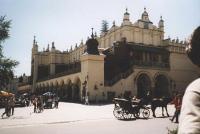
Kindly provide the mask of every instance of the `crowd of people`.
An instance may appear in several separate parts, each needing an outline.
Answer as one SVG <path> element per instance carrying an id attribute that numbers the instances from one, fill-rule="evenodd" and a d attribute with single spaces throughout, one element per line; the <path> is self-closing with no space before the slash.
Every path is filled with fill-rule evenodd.
<path id="1" fill-rule="evenodd" d="M 59 102 L 59 97 L 54 95 L 44 96 L 40 95 L 38 96 L 33 96 L 32 101 L 32 103 L 34 107 L 34 113 L 39 113 L 43 111 L 45 107 L 46 108 L 58 108 Z"/>
<path id="2" fill-rule="evenodd" d="M 17 98 L 19 99 L 21 104 L 24 104 L 21 106 L 33 106 L 33 112 L 35 113 L 39 113 L 43 112 L 44 108 L 58 108 L 59 102 L 59 97 L 55 95 L 50 95 L 46 96 L 40 95 L 32 95 L 34 96 L 30 96 L 19 98 L 21 99 Z M 2 113 L 1 117 L 4 118 L 5 116 L 10 117 L 12 115 L 14 115 L 14 109 L 16 106 L 16 100 L 18 100 L 14 97 L 16 96 L 13 96 L 9 97 L 5 97 L 1 99 L 1 103 L 2 103 L 5 109 L 4 113 Z"/>
<path id="3" fill-rule="evenodd" d="M 9 116 L 14 115 L 15 100 L 15 97 L 13 96 L 11 97 L 9 97 L 2 99 L 2 103 L 4 104 L 5 110 L 3 114 L 0 116 L 3 118 L 5 114 L 7 117 L 11 117 Z"/>

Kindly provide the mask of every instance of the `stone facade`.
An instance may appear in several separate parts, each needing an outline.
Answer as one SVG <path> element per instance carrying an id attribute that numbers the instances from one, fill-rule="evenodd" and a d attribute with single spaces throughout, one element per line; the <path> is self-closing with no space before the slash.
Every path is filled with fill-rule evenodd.
<path id="1" fill-rule="evenodd" d="M 199 76 L 200 74 L 195 66 L 191 63 L 186 54 L 185 51 L 186 42 L 180 41 L 177 39 L 172 40 L 169 38 L 164 40 L 164 21 L 161 16 L 157 26 L 150 21 L 146 8 L 143 12 L 140 19 L 133 23 L 129 19 L 130 14 L 126 8 L 121 26 L 116 26 L 114 21 L 109 31 L 100 35 L 95 37 L 99 44 L 99 55 L 95 55 L 86 53 L 86 45 L 82 42 L 72 50 L 72 48 L 68 51 L 62 51 L 56 50 L 55 44 L 53 42 L 50 50 L 48 45 L 47 49 L 42 51 L 38 51 L 38 45 L 34 37 L 32 52 L 31 73 L 32 85 L 26 86 L 29 91 L 39 93 L 43 93 L 47 91 L 51 91 L 57 93 L 62 98 L 71 101 L 80 101 L 84 99 L 84 97 L 88 95 L 91 101 L 100 101 L 111 100 L 113 97 L 130 95 L 139 97 L 140 98 L 144 96 L 149 91 L 156 97 L 160 97 L 164 95 L 171 95 L 175 91 L 183 92 L 188 84 Z M 25 87 L 19 87 L 19 89 L 26 88 Z"/>

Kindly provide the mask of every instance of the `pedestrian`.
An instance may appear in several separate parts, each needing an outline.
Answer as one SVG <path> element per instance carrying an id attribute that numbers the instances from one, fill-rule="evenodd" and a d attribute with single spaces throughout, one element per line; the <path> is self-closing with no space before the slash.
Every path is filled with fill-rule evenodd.
<path id="1" fill-rule="evenodd" d="M 11 103 L 10 101 L 11 105 L 10 103 L 11 107 L 11 114 L 14 115 L 15 102 L 15 98 L 14 95 L 11 99 Z"/>
<path id="2" fill-rule="evenodd" d="M 178 119 L 180 114 L 182 100 L 182 96 L 179 94 L 175 96 L 171 103 L 175 105 L 175 109 L 176 109 L 172 118 L 173 119 L 169 119 L 173 122 L 175 118 L 175 123 L 179 123 Z"/>
<path id="3" fill-rule="evenodd" d="M 11 112 L 11 98 L 8 99 L 7 108 L 7 114 L 6 112 L 8 118 L 9 116 L 10 118 Z"/>
<path id="4" fill-rule="evenodd" d="M 4 100 L 4 104 L 5 110 L 3 114 L 2 112 L 1 118 L 2 116 L 2 119 L 5 114 L 8 115 L 8 98 L 5 98 Z"/>
<path id="5" fill-rule="evenodd" d="M 29 99 L 27 97 L 25 100 L 26 107 L 30 106 L 29 105 Z"/>
<path id="6" fill-rule="evenodd" d="M 37 98 L 36 96 L 33 100 L 34 112 L 35 113 L 37 113 Z"/>
<path id="7" fill-rule="evenodd" d="M 43 100 L 42 96 L 38 96 L 37 103 L 37 112 L 39 113 L 43 112 Z"/>
<path id="8" fill-rule="evenodd" d="M 89 105 L 89 98 L 86 94 L 85 99 L 85 105 Z"/>
<path id="9" fill-rule="evenodd" d="M 59 102 L 59 97 L 57 95 L 55 98 L 55 108 L 58 108 Z"/>
<path id="10" fill-rule="evenodd" d="M 178 134 L 200 134 L 200 78 L 199 78 L 195 80 L 187 87 L 187 88 L 184 95 L 182 105 L 180 116 L 180 122 L 178 128 Z M 190 42 L 186 49 L 188 56 L 193 63 L 198 66 L 199 71 L 200 69 L 200 25 L 194 32 L 193 34 Z"/>
<path id="11" fill-rule="evenodd" d="M 53 96 L 51 94 L 49 97 L 48 95 L 47 104 L 47 108 L 52 108 L 53 98 Z"/>

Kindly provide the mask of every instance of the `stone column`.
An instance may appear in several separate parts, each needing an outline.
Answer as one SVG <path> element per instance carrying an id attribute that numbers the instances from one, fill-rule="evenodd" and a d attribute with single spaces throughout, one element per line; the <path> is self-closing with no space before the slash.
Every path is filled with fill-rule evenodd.
<path id="1" fill-rule="evenodd" d="M 104 91 L 104 61 L 105 55 L 94 55 L 86 54 L 81 56 L 81 74 L 82 78 L 81 78 L 84 82 L 85 78 L 87 82 L 86 87 L 86 93 L 89 92 L 89 98 L 90 102 L 91 100 L 94 101 L 95 99 L 95 95 L 99 100 L 96 101 L 102 100 L 104 99 L 102 95 L 102 91 Z M 81 91 L 82 93 L 82 88 Z"/>

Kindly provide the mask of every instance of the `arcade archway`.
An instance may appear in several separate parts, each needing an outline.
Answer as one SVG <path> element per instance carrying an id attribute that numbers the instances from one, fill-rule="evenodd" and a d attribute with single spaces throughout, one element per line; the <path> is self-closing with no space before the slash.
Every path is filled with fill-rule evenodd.
<path id="1" fill-rule="evenodd" d="M 72 98 L 73 96 L 73 101 L 80 101 L 81 96 L 80 98 L 81 95 L 80 94 L 81 82 L 79 78 L 77 78 L 75 82 L 74 84 L 73 82 L 73 94 Z"/>
<path id="2" fill-rule="evenodd" d="M 66 86 L 66 97 L 67 101 L 72 101 L 72 84 L 71 79 L 68 84 Z"/>
<path id="3" fill-rule="evenodd" d="M 137 96 L 138 98 L 142 98 L 146 96 L 148 91 L 151 90 L 151 81 L 148 75 L 144 73 L 142 73 L 142 75 L 141 73 L 137 79 Z"/>
<path id="4" fill-rule="evenodd" d="M 169 96 L 169 82 L 166 76 L 162 75 L 158 75 L 157 77 L 156 75 L 155 82 L 155 88 L 154 93 L 155 97 L 158 97 Z"/>

